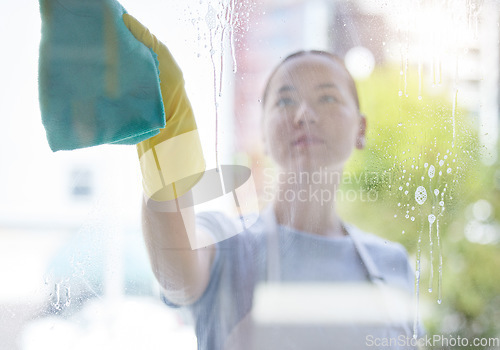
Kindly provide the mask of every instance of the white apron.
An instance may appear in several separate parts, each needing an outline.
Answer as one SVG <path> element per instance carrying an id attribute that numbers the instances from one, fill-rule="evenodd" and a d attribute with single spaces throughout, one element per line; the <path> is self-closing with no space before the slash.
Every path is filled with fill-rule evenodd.
<path id="1" fill-rule="evenodd" d="M 316 350 L 349 350 L 381 348 L 386 349 L 413 349 L 408 346 L 413 335 L 410 296 L 389 287 L 361 240 L 356 229 L 348 226 L 346 230 L 352 239 L 356 250 L 366 270 L 368 282 L 353 284 L 329 283 L 293 284 L 280 281 L 280 264 L 278 227 L 271 207 L 262 214 L 265 226 L 270 229 L 267 235 L 267 281 L 256 286 L 252 310 L 234 327 L 225 343 L 224 350 L 275 350 L 279 349 Z"/>

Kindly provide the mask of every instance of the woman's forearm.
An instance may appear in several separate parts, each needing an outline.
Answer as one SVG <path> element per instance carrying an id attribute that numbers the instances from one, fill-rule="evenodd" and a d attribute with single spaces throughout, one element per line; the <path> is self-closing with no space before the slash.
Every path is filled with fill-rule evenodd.
<path id="1" fill-rule="evenodd" d="M 195 217 L 193 208 L 183 209 L 182 213 L 178 211 L 172 212 L 161 212 L 150 208 L 144 201 L 142 210 L 143 228 L 143 233 L 153 272 L 161 286 L 165 295 L 171 302 L 181 305 L 189 304 L 197 300 L 203 293 L 209 281 L 211 268 L 215 255 L 215 244 L 204 248 L 193 250 L 191 248 L 189 237 L 195 237 L 195 235 L 202 235 L 206 233 L 195 229 Z"/>

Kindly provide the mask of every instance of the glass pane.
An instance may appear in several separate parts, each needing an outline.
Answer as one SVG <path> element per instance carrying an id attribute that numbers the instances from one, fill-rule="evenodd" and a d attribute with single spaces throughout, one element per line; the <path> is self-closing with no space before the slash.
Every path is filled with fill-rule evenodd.
<path id="1" fill-rule="evenodd" d="M 2 95 L 0 126 L 0 267 L 0 349 L 191 349 L 242 341 L 248 348 L 322 348 L 334 335 L 337 348 L 388 347 L 402 333 L 406 345 L 433 339 L 432 346 L 443 348 L 468 347 L 478 349 L 500 348 L 500 284 L 494 279 L 500 266 L 499 190 L 498 144 L 500 40 L 498 0 L 442 1 L 243 1 L 235 0 L 159 1 L 120 1 L 123 6 L 168 46 L 184 74 L 185 86 L 195 115 L 206 164 L 206 182 L 194 189 L 199 236 L 188 237 L 192 246 L 215 249 L 208 288 L 195 306 L 174 308 L 163 293 L 151 267 L 155 260 L 143 238 L 141 208 L 143 197 L 141 165 L 135 146 L 109 145 L 52 153 L 41 120 L 37 81 L 41 22 L 39 8 L 24 0 L 9 3 L 0 18 L 6 29 L 0 35 L 6 49 L 1 59 Z M 285 57 L 299 50 L 324 50 L 338 56 L 356 83 L 360 111 L 366 118 L 366 139 L 360 141 L 351 124 L 338 121 L 347 106 L 328 114 L 328 123 L 320 118 L 325 104 L 352 99 L 353 89 L 338 70 L 332 82 L 301 55 L 281 64 Z M 373 315 L 401 311 L 399 291 L 410 300 L 403 333 L 375 322 Z M 358 231 L 376 270 L 367 270 L 363 251 L 353 239 Z M 322 78 L 332 91 L 315 95 L 313 81 Z M 378 271 L 390 292 L 379 294 L 378 283 L 368 278 Z M 266 83 L 271 75 L 279 77 L 282 90 Z M 342 231 L 326 230 L 324 223 L 343 224 Z M 320 236 L 347 232 L 343 241 Z M 355 135 L 348 151 L 341 153 L 348 135 Z M 61 56 L 69 60 L 74 52 L 65 47 Z M 321 161 L 309 168 L 316 153 Z M 273 71 L 279 65 L 290 74 Z M 268 235 L 275 227 L 278 239 Z M 303 62 L 304 70 L 290 65 Z M 334 168 L 332 158 L 342 165 Z"/>

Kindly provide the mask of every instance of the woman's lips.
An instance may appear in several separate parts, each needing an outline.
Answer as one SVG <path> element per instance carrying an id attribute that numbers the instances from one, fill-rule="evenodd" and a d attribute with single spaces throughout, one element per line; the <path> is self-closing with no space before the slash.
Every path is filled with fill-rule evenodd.
<path id="1" fill-rule="evenodd" d="M 292 146 L 301 146 L 316 145 L 320 145 L 325 143 L 326 142 L 322 139 L 318 137 L 312 136 L 301 136 L 294 141 L 292 142 Z"/>

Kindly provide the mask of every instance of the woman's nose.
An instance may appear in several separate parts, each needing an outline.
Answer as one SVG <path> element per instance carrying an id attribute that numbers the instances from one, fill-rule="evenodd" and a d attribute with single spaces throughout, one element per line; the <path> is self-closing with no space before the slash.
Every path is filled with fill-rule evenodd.
<path id="1" fill-rule="evenodd" d="M 296 125 L 300 125 L 312 123 L 316 123 L 317 121 L 317 116 L 313 108 L 306 102 L 301 102 L 303 103 L 300 103 L 296 111 L 295 119 L 294 121 Z"/>

